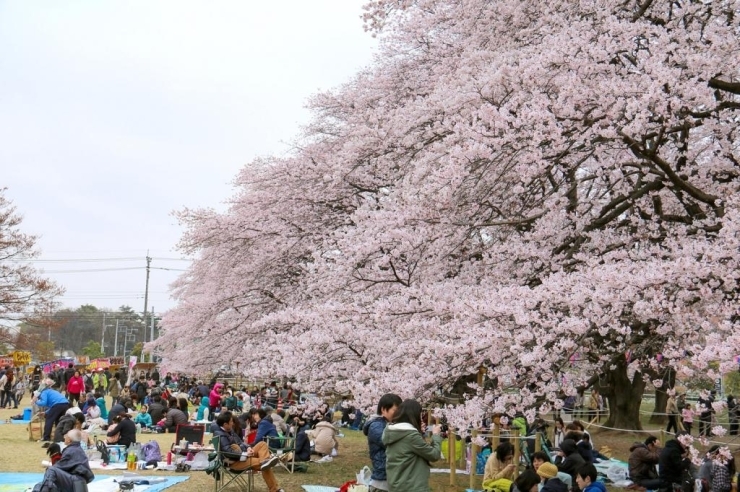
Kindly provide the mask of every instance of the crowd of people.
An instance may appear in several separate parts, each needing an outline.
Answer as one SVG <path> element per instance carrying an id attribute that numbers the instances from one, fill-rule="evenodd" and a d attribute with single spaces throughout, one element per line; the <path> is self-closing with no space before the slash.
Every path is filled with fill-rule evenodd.
<path id="1" fill-rule="evenodd" d="M 190 422 L 207 423 L 209 431 L 220 440 L 221 452 L 243 457 L 229 462 L 234 469 L 249 468 L 261 471 L 269 492 L 282 491 L 272 470 L 279 459 L 270 452 L 269 440 L 286 437 L 295 438 L 294 450 L 280 458 L 288 462 L 330 461 L 339 454 L 340 427 L 362 430 L 367 439 L 372 468 L 370 491 L 428 491 L 429 464 L 442 458 L 442 426 L 426 427 L 420 403 L 391 394 L 384 395 L 377 404 L 376 414 L 367 417 L 344 401 L 332 408 L 326 403 L 302 403 L 301 395 L 288 384 L 280 386 L 273 382 L 260 387 L 238 389 L 214 378 L 210 381 L 168 375 L 161 380 L 158 373 L 141 373 L 127 386 L 125 374 L 99 372 L 97 379 L 70 366 L 55 378 L 45 377 L 36 370 L 29 379 L 35 404 L 43 408 L 46 420 L 42 440 L 46 447 L 52 442 L 74 443 L 68 457 L 52 446 L 54 462 L 76 463 L 79 456 L 74 447 L 94 445 L 90 436 L 94 428 L 104 432 L 108 443 L 126 446 L 136 442 L 138 432 L 175 432 L 178 425 Z M 605 492 L 593 464 L 606 457 L 598 452 L 583 424 L 577 420 L 567 423 L 556 416 L 552 458 L 547 452 L 530 450 L 530 468 L 520 473 L 514 461 L 514 446 L 504 434 L 486 460 L 483 475 L 483 489 L 508 492 Z M 682 438 L 691 428 L 691 415 L 677 416 L 691 406 L 671 396 L 668 401 L 669 427 L 677 434 L 664 445 L 654 436 L 631 446 L 628 466 L 630 479 L 638 486 L 650 490 L 679 488 L 691 470 L 687 441 Z M 733 456 L 716 459 L 722 451 L 715 447 L 708 452 L 703 466 L 693 473 L 713 492 L 729 492 L 736 471 Z M 529 426 L 519 414 L 506 427 Z M 710 401 L 697 404 L 702 411 L 714 411 Z M 69 480 L 63 469 L 48 479 Z M 109 411 L 106 407 L 106 393 L 114 401 Z M 332 422 L 335 410 L 342 415 L 337 423 Z M 730 432 L 736 426 L 730 413 Z M 709 424 L 699 429 L 707 436 Z M 700 422 L 706 417 L 700 412 Z"/>

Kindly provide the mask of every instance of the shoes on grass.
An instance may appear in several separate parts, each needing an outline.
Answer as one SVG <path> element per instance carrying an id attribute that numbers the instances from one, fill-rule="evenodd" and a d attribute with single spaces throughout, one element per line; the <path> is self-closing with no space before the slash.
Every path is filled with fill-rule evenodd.
<path id="1" fill-rule="evenodd" d="M 270 469 L 271 468 L 278 464 L 280 460 L 277 456 L 271 456 L 271 457 L 262 462 L 260 468 L 262 470 Z"/>
<path id="2" fill-rule="evenodd" d="M 42 444 L 42 448 L 47 448 L 49 447 L 51 443 L 47 441 Z"/>

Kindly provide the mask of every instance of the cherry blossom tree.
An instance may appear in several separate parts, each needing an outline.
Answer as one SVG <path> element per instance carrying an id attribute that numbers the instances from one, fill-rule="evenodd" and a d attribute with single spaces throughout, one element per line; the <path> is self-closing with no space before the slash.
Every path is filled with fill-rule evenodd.
<path id="1" fill-rule="evenodd" d="M 579 387 L 601 386 L 609 398 L 611 427 L 639 428 L 639 402 L 649 380 L 661 386 L 668 367 L 680 378 L 715 377 L 710 361 L 727 371 L 740 348 L 737 320 L 739 195 L 738 114 L 740 110 L 740 1 L 598 0 L 583 1 L 377 0 L 365 6 L 366 25 L 383 43 L 375 63 L 335 90 L 317 95 L 309 102 L 316 118 L 304 130 L 291 157 L 260 160 L 246 166 L 235 182 L 237 191 L 227 211 L 183 210 L 179 215 L 186 229 L 181 248 L 197 259 L 173 287 L 179 305 L 164 317 L 163 335 L 153 346 L 172 368 L 206 367 L 218 360 L 241 360 L 249 373 L 290 377 L 311 388 L 351 392 L 359 405 L 371 406 L 379 395 L 390 390 L 428 400 L 485 367 L 489 383 L 483 388 L 471 386 L 464 405 L 447 412 L 461 423 L 478 421 L 485 413 L 546 410 Z"/>
<path id="2" fill-rule="evenodd" d="M 0 343 L 15 345 L 17 336 L 8 328 L 20 321 L 45 324 L 44 314 L 53 306 L 53 298 L 62 294 L 64 290 L 42 275 L 29 261 L 38 256 L 38 251 L 35 246 L 37 237 L 21 231 L 22 217 L 13 204 L 5 195 L 6 189 L 0 187 L 0 328 Z"/>

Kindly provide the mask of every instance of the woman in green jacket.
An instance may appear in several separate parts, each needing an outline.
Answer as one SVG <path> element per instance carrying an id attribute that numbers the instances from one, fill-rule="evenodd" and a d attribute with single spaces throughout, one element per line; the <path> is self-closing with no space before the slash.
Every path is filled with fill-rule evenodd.
<path id="1" fill-rule="evenodd" d="M 434 426 L 432 430 L 432 444 L 426 442 L 422 435 L 421 415 L 422 409 L 420 404 L 414 400 L 405 400 L 396 410 L 391 424 L 387 425 L 382 436 L 382 441 L 386 447 L 386 469 L 389 488 L 389 492 L 429 492 L 430 463 L 441 459 L 440 445 L 442 441 L 439 426 Z"/>

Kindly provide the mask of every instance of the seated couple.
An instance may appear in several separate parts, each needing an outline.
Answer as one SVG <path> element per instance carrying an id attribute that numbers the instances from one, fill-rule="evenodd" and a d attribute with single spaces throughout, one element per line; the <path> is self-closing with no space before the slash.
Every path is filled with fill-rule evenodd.
<path id="1" fill-rule="evenodd" d="M 220 413 L 215 423 L 214 436 L 219 438 L 220 450 L 229 461 L 227 465 L 232 470 L 238 471 L 250 469 L 261 472 L 269 492 L 284 492 L 279 486 L 272 469 L 279 461 L 278 457 L 272 456 L 265 441 L 257 442 L 251 447 L 245 444 L 242 439 L 233 429 L 233 414 L 227 411 Z"/>

